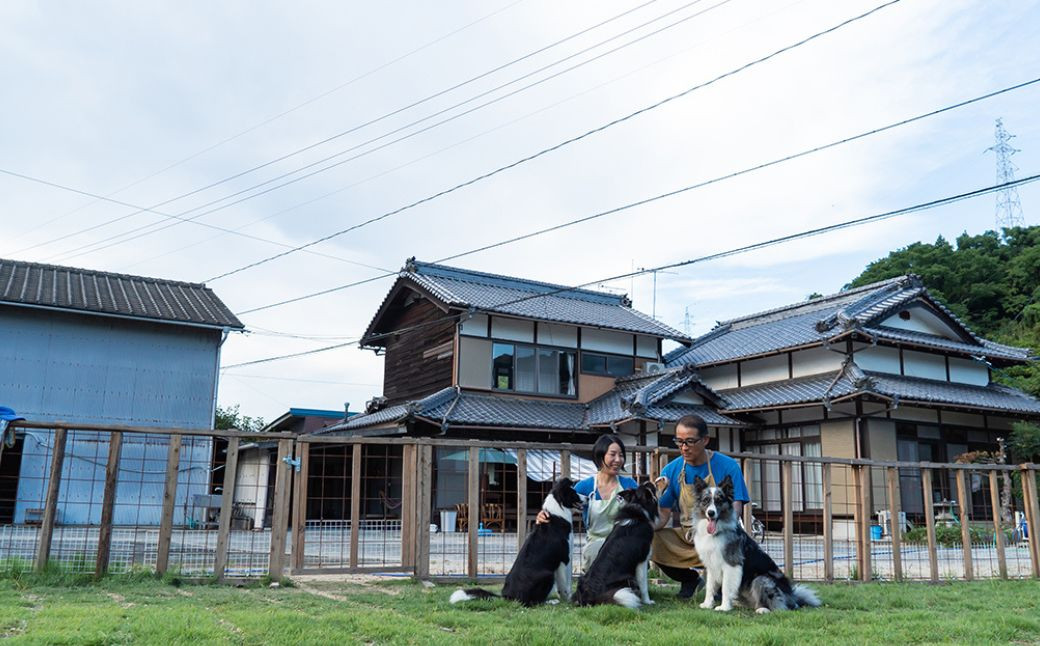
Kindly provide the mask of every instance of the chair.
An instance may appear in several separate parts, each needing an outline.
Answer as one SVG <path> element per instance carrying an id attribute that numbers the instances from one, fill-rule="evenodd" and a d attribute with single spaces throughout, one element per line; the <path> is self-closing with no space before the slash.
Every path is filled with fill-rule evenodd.
<path id="1" fill-rule="evenodd" d="M 485 529 L 489 529 L 497 525 L 499 531 L 504 532 L 505 518 L 504 506 L 500 503 L 485 503 L 481 509 L 481 521 Z"/>
<path id="2" fill-rule="evenodd" d="M 457 511 L 456 526 L 457 531 L 463 532 L 468 530 L 468 522 L 469 512 L 467 503 L 457 503 L 455 506 Z"/>

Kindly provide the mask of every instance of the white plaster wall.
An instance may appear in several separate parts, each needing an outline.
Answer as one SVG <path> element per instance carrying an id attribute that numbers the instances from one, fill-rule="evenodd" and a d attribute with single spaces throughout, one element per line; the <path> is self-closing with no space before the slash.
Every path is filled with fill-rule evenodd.
<path id="1" fill-rule="evenodd" d="M 633 349 L 633 334 L 587 328 L 582 328 L 581 339 L 582 349 L 619 354 L 632 355 Z"/>
<path id="2" fill-rule="evenodd" d="M 903 351 L 903 369 L 906 376 L 925 378 L 946 381 L 946 365 L 944 355 L 907 350 Z"/>
<path id="3" fill-rule="evenodd" d="M 461 320 L 460 334 L 470 336 L 487 337 L 487 315 L 479 314 L 475 314 L 470 318 Z"/>
<path id="4" fill-rule="evenodd" d="M 534 322 L 532 321 L 514 319 L 492 316 L 492 336 L 497 339 L 509 340 L 530 343 L 534 343 Z"/>
<path id="5" fill-rule="evenodd" d="M 925 333 L 943 337 L 948 339 L 959 340 L 958 335 L 941 319 L 931 312 L 919 307 L 911 307 L 906 309 L 910 314 L 910 318 L 906 320 L 902 319 L 898 313 L 882 321 L 883 326 Z"/>
<path id="6" fill-rule="evenodd" d="M 894 374 L 900 374 L 899 352 L 897 348 L 878 346 L 870 346 L 862 349 L 854 354 L 854 360 L 859 367 L 864 370 Z"/>
<path id="7" fill-rule="evenodd" d="M 545 323 L 538 322 L 538 344 L 572 348 L 577 348 L 578 328 L 573 326 Z"/>
<path id="8" fill-rule="evenodd" d="M 701 381 L 706 385 L 715 390 L 734 388 L 738 387 L 737 372 L 737 367 L 735 363 L 725 365 L 707 368 L 700 371 Z"/>
<path id="9" fill-rule="evenodd" d="M 794 378 L 836 371 L 841 367 L 845 354 L 821 348 L 813 348 L 805 350 L 797 351 L 792 353 L 792 373 Z"/>
<path id="10" fill-rule="evenodd" d="M 642 335 L 637 335 L 636 348 L 636 352 L 637 356 L 658 360 L 657 345 L 657 339 L 654 337 Z"/>
<path id="11" fill-rule="evenodd" d="M 459 341 L 459 359 L 457 376 L 459 385 L 464 387 L 485 388 L 491 388 L 491 364 L 492 344 L 491 340 L 462 337 Z"/>
<path id="12" fill-rule="evenodd" d="M 756 384 L 783 380 L 788 378 L 788 358 L 786 354 L 740 362 L 741 386 L 744 387 Z"/>
<path id="13" fill-rule="evenodd" d="M 950 381 L 955 382 L 985 386 L 989 385 L 989 373 L 988 366 L 980 362 L 970 359 L 966 359 L 955 357 L 949 357 L 950 377 Z"/>

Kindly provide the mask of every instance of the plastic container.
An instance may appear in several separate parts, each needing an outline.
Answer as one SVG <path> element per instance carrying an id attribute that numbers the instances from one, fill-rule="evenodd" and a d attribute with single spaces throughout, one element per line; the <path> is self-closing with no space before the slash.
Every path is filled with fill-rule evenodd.
<path id="1" fill-rule="evenodd" d="M 882 525 L 871 525 L 870 528 L 871 539 L 876 541 L 882 539 Z"/>

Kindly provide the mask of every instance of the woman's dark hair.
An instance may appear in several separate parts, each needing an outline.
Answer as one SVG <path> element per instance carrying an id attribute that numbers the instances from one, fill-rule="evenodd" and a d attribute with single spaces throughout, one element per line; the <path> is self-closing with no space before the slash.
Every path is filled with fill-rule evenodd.
<path id="1" fill-rule="evenodd" d="M 625 446 L 621 438 L 615 434 L 604 434 L 598 438 L 593 447 L 593 460 L 597 469 L 602 468 L 605 455 L 613 444 L 617 444 L 619 446 L 623 459 L 626 455 Z"/>

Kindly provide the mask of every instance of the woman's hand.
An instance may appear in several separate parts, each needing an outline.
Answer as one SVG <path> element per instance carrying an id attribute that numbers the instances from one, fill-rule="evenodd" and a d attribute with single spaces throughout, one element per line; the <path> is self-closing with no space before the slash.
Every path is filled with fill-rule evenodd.
<path id="1" fill-rule="evenodd" d="M 540 510 L 535 520 L 536 524 L 545 524 L 549 523 L 550 519 L 550 515 L 544 510 Z"/>
<path id="2" fill-rule="evenodd" d="M 669 482 L 668 477 L 662 475 L 655 479 L 654 482 L 655 485 L 660 492 L 668 488 Z"/>

